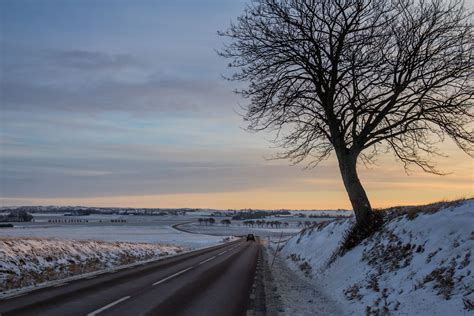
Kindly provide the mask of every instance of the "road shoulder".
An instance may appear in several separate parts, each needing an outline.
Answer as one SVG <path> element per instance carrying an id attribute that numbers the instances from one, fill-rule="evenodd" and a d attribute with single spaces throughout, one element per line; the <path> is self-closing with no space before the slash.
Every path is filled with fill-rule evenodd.
<path id="1" fill-rule="evenodd" d="M 265 268 L 264 275 L 264 282 L 266 290 L 266 306 L 268 315 L 306 315 L 310 316 L 319 315 L 342 315 L 342 311 L 338 309 L 337 304 L 327 297 L 309 281 L 306 277 L 291 270 L 287 265 L 281 253 L 277 254 L 274 261 L 274 251 L 275 247 L 267 244 L 264 249 Z"/>

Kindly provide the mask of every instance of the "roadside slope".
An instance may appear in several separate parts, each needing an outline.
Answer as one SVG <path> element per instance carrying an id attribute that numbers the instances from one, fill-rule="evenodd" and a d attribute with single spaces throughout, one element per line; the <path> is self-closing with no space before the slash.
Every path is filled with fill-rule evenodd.
<path id="1" fill-rule="evenodd" d="M 287 242 L 280 255 L 286 262 L 290 269 L 305 277 L 320 292 L 338 304 L 345 314 L 358 314 L 379 315 L 384 313 L 428 315 L 464 315 L 469 310 L 469 306 L 474 300 L 474 266 L 471 253 L 474 248 L 474 199 L 448 204 L 438 210 L 432 209 L 428 212 L 403 211 L 399 209 L 393 209 L 386 214 L 388 218 L 382 230 L 358 246 L 339 257 L 329 264 L 332 254 L 337 250 L 345 232 L 352 223 L 351 219 L 333 221 L 307 229 Z"/>
<path id="2" fill-rule="evenodd" d="M 158 244 L 119 242 L 110 242 L 87 240 L 67 240 L 36 238 L 0 238 L 0 291 L 34 285 L 42 282 L 65 278 L 66 277 L 118 266 L 179 253 L 187 249 L 179 246 Z"/>

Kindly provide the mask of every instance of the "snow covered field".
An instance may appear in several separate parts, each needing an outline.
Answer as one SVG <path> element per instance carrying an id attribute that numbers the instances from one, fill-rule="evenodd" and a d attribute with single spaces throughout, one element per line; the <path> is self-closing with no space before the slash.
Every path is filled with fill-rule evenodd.
<path id="1" fill-rule="evenodd" d="M 199 248 L 219 243 L 223 237 L 191 234 L 174 229 L 172 225 L 183 223 L 194 219 L 192 216 L 167 216 L 163 217 L 143 216 L 94 215 L 86 216 L 65 217 L 54 214 L 35 214 L 35 222 L 29 223 L 15 223 L 15 228 L 4 228 L 0 229 L 0 237 L 28 237 L 51 238 L 74 240 L 96 240 L 113 242 L 117 241 L 124 242 L 152 243 L 171 244 L 178 245 L 190 248 Z M 88 223 L 53 223 L 47 222 L 51 219 L 60 219 L 64 220 L 88 220 Z M 125 219 L 126 223 L 111 223 L 110 221 L 116 219 Z"/>
<path id="2" fill-rule="evenodd" d="M 265 218 L 266 221 L 277 221 L 283 224 L 279 228 L 268 226 L 261 227 L 246 225 L 241 221 L 231 221 L 231 225 L 227 226 L 220 223 L 221 219 L 227 219 L 231 217 L 214 217 L 216 221 L 215 225 L 198 224 L 198 218 L 210 218 L 210 213 L 198 212 L 179 216 L 134 216 L 112 215 L 64 216 L 60 214 L 48 214 L 34 213 L 34 222 L 22 223 L 14 223 L 15 228 L 0 228 L 0 237 L 28 237 L 51 238 L 74 240 L 93 240 L 150 243 L 160 243 L 180 245 L 191 248 L 198 248 L 219 243 L 226 236 L 239 236 L 252 233 L 262 237 L 273 236 L 280 236 L 282 231 L 284 236 L 293 235 L 301 230 L 306 222 L 314 223 L 328 220 L 328 218 L 269 217 Z M 124 220 L 124 223 L 112 223 L 111 220 Z M 180 230 L 174 229 L 172 225 L 179 225 Z M 65 221 L 78 221 L 73 223 Z M 288 223 L 287 227 L 283 223 Z"/>
<path id="3" fill-rule="evenodd" d="M 157 244 L 115 242 L 109 242 L 86 240 L 81 241 L 33 238 L 0 238 L 0 291 L 34 285 L 44 282 L 63 278 L 141 261 L 153 259 L 182 252 L 187 248 L 177 246 Z"/>
<path id="4" fill-rule="evenodd" d="M 14 228 L 0 228 L 0 291 L 34 285 L 45 282 L 141 261 L 159 258 L 163 256 L 176 254 L 185 250 L 201 248 L 224 242 L 227 237 L 188 233 L 172 228 L 173 225 L 192 220 L 192 216 L 185 217 L 175 216 L 133 216 L 99 215 L 68 217 L 56 214 L 35 214 L 35 221 L 26 223 L 14 223 Z M 126 222 L 110 222 L 118 219 L 126 220 Z"/>
<path id="5" fill-rule="evenodd" d="M 265 219 L 273 222 L 278 221 L 282 223 L 279 228 L 273 227 L 252 227 L 244 225 L 242 221 L 233 221 L 230 226 L 223 225 L 219 222 L 230 217 L 214 217 L 217 223 L 213 225 L 199 224 L 197 220 L 203 217 L 208 218 L 211 214 L 205 213 L 183 215 L 149 216 L 96 214 L 85 216 L 68 216 L 61 214 L 35 213 L 33 222 L 14 223 L 14 228 L 0 228 L 0 291 L 33 285 L 43 282 L 105 269 L 121 265 L 160 257 L 164 255 L 175 254 L 184 250 L 201 248 L 224 242 L 229 236 L 253 233 L 262 237 L 280 236 L 283 231 L 284 236 L 292 236 L 301 230 L 301 221 L 315 222 L 324 221 L 328 219 L 309 219 L 294 217 L 269 217 Z"/>
<path id="6" fill-rule="evenodd" d="M 305 315 L 313 309 L 313 313 L 338 310 L 342 315 L 378 315 L 391 313 L 397 315 L 467 315 L 474 312 L 465 306 L 474 301 L 474 264 L 471 259 L 474 246 L 474 199 L 455 204 L 451 204 L 437 212 L 412 214 L 395 216 L 385 224 L 382 230 L 361 244 L 329 264 L 332 254 L 336 251 L 344 233 L 352 223 L 352 219 L 339 220 L 305 231 L 290 239 L 279 254 L 282 265 L 275 265 L 275 273 L 280 278 L 287 274 L 287 267 L 294 271 L 304 282 L 288 278 L 280 293 L 286 306 L 285 311 Z M 305 282 L 312 285 L 313 291 L 300 291 Z"/>

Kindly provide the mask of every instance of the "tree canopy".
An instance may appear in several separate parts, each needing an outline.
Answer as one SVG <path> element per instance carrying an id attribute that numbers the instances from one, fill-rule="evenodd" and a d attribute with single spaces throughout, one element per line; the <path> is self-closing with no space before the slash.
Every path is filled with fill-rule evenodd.
<path id="1" fill-rule="evenodd" d="M 257 0 L 250 3 L 240 17 L 225 31 L 219 33 L 226 38 L 227 44 L 220 54 L 230 60 L 229 67 L 237 69 L 230 79 L 246 82 L 247 87 L 237 92 L 249 100 L 244 118 L 250 131 L 275 130 L 277 144 L 283 149 L 276 157 L 290 160 L 296 163 L 306 161 L 313 167 L 333 153 L 337 156 L 343 180 L 358 220 L 366 220 L 371 211 L 370 204 L 357 176 L 356 161 L 372 162 L 378 153 L 390 151 L 408 168 L 413 164 L 428 172 L 440 174 L 430 157 L 440 153 L 436 145 L 449 137 L 462 150 L 472 156 L 474 139 L 473 128 L 474 79 L 473 32 L 472 13 L 465 8 L 461 0 Z"/>

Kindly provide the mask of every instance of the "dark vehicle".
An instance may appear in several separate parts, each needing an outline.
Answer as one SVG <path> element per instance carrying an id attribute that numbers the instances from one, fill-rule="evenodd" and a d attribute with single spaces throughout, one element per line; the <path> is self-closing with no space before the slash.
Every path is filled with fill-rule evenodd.
<path id="1" fill-rule="evenodd" d="M 246 238 L 246 241 L 255 241 L 255 236 L 252 234 L 248 234 Z"/>

